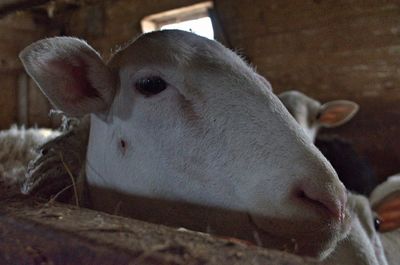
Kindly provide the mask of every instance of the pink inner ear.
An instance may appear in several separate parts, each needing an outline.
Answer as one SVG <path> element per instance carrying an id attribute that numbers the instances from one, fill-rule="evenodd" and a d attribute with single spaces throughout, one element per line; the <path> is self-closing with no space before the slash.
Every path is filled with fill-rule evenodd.
<path id="1" fill-rule="evenodd" d="M 77 65 L 70 64 L 70 61 L 65 60 L 63 61 L 57 60 L 53 60 L 48 62 L 48 66 L 51 72 L 62 77 L 64 80 L 61 93 L 65 100 L 73 102 L 85 98 L 90 97 L 88 98 L 100 97 L 98 92 L 92 85 L 88 78 L 87 69 L 87 65 L 82 60 L 78 58 L 74 58 Z"/>
<path id="2" fill-rule="evenodd" d="M 325 111 L 320 115 L 319 121 L 323 123 L 334 123 L 339 122 L 346 118 L 350 113 L 352 110 L 352 108 L 348 106 L 334 106 L 336 107 L 332 107 Z"/>

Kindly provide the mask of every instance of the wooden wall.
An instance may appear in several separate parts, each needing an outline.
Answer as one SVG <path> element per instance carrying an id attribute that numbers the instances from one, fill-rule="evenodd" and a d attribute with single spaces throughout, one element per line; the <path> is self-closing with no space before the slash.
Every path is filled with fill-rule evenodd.
<path id="1" fill-rule="evenodd" d="M 44 25 L 40 23 L 32 13 L 25 12 L 23 13 L 16 13 L 0 19 L 0 116 L 0 129 L 6 129 L 13 123 L 44 126 L 51 126 L 51 121 L 48 115 L 50 105 L 47 100 L 32 81 L 28 79 L 18 58 L 19 52 L 26 46 L 36 40 L 43 38 L 48 30 Z M 26 106 L 20 106 L 24 101 L 28 103 Z"/>
<path id="2" fill-rule="evenodd" d="M 217 1 L 217 6 L 222 24 L 226 31 L 233 46 L 241 51 L 271 83 L 277 93 L 294 88 L 322 101 L 337 99 L 349 99 L 360 103 L 360 111 L 351 123 L 341 128 L 323 131 L 322 134 L 338 134 L 352 142 L 359 153 L 366 155 L 380 179 L 400 171 L 400 1 L 352 0 L 329 0 L 299 1 L 281 0 L 279 1 L 258 1 L 256 6 L 249 1 L 242 1 L 238 4 L 233 4 L 229 1 Z M 247 2 L 246 6 L 242 3 Z"/>
<path id="3" fill-rule="evenodd" d="M 322 101 L 337 99 L 349 99 L 358 102 L 361 107 L 360 111 L 351 123 L 340 128 L 321 132 L 325 134 L 337 134 L 353 142 L 356 149 L 369 160 L 377 174 L 381 178 L 400 171 L 400 3 L 395 0 L 297 0 L 249 1 L 215 0 L 215 10 L 228 42 L 233 48 L 243 54 L 272 84 L 276 93 L 294 88 L 302 91 Z M 31 40 L 47 35 L 58 34 L 72 35 L 84 38 L 107 58 L 116 46 L 140 34 L 140 19 L 151 14 L 199 2 L 198 0 L 141 0 L 96 1 L 92 0 L 69 10 L 67 15 L 57 11 L 51 21 L 52 28 L 47 30 L 38 28 L 27 23 L 25 31 L 15 31 L 6 39 L 14 52 L 8 53 L 11 58 Z M 19 72 L 14 70 L 0 70 L 2 96 L 0 102 L 5 111 L 0 111 L 0 128 L 5 128 L 16 119 L 14 86 Z M 34 115 L 30 114 L 32 124 L 34 118 L 39 121 L 44 109 Z M 0 56 L 3 51 L 4 44 L 0 43 Z"/>

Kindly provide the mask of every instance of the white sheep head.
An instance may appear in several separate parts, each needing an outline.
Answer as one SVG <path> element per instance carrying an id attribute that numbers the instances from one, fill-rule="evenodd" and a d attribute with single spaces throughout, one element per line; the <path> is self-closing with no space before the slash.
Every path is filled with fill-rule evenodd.
<path id="1" fill-rule="evenodd" d="M 346 197 L 345 190 L 331 166 L 311 143 L 272 91 L 268 82 L 260 76 L 234 53 L 217 42 L 182 31 L 161 31 L 143 35 L 115 54 L 108 63 L 104 63 L 99 54 L 84 41 L 68 37 L 58 37 L 38 41 L 21 52 L 20 57 L 27 71 L 55 106 L 70 115 L 91 115 L 91 126 L 87 156 L 86 171 L 92 207 L 112 213 L 118 207 L 119 213 L 150 221 L 237 237 L 257 242 L 265 246 L 290 250 L 300 254 L 321 257 L 326 256 L 348 229 L 348 216 L 345 211 Z"/>
<path id="2" fill-rule="evenodd" d="M 291 114 L 304 130 L 311 141 L 315 141 L 317 134 L 320 128 L 332 128 L 340 126 L 351 120 L 357 112 L 359 108 L 357 103 L 347 100 L 336 100 L 327 102 L 323 104 L 316 100 L 296 90 L 289 90 L 291 91 L 286 91 L 278 95 L 279 98 Z"/>

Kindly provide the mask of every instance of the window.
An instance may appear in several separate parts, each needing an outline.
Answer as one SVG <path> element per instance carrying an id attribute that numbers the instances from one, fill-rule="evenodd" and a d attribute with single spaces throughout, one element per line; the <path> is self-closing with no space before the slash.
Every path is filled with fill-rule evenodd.
<path id="1" fill-rule="evenodd" d="M 172 10 L 148 16 L 142 19 L 141 24 L 143 32 L 148 32 L 156 30 L 173 29 L 178 29 L 187 31 L 192 32 L 210 39 L 214 39 L 214 32 L 210 16 L 209 15 L 209 11 L 213 6 L 213 2 L 204 2 L 190 6 Z"/>

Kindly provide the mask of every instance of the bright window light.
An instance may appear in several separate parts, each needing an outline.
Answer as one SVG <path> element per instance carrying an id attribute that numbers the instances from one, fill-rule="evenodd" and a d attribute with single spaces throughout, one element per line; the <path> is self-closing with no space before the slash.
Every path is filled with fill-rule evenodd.
<path id="1" fill-rule="evenodd" d="M 214 32 L 212 23 L 211 19 L 209 15 L 213 7 L 213 1 L 207 1 L 205 2 L 201 2 L 196 4 L 175 9 L 169 10 L 159 13 L 154 14 L 144 17 L 141 21 L 141 26 L 144 33 L 156 30 L 177 29 L 192 32 L 199 35 L 210 39 L 214 39 Z"/>
<path id="2" fill-rule="evenodd" d="M 197 19 L 189 20 L 171 24 L 168 24 L 161 26 L 160 30 L 171 29 L 177 29 L 195 33 L 196 34 L 210 39 L 214 39 L 214 33 L 211 20 L 210 17 L 203 17 Z"/>

